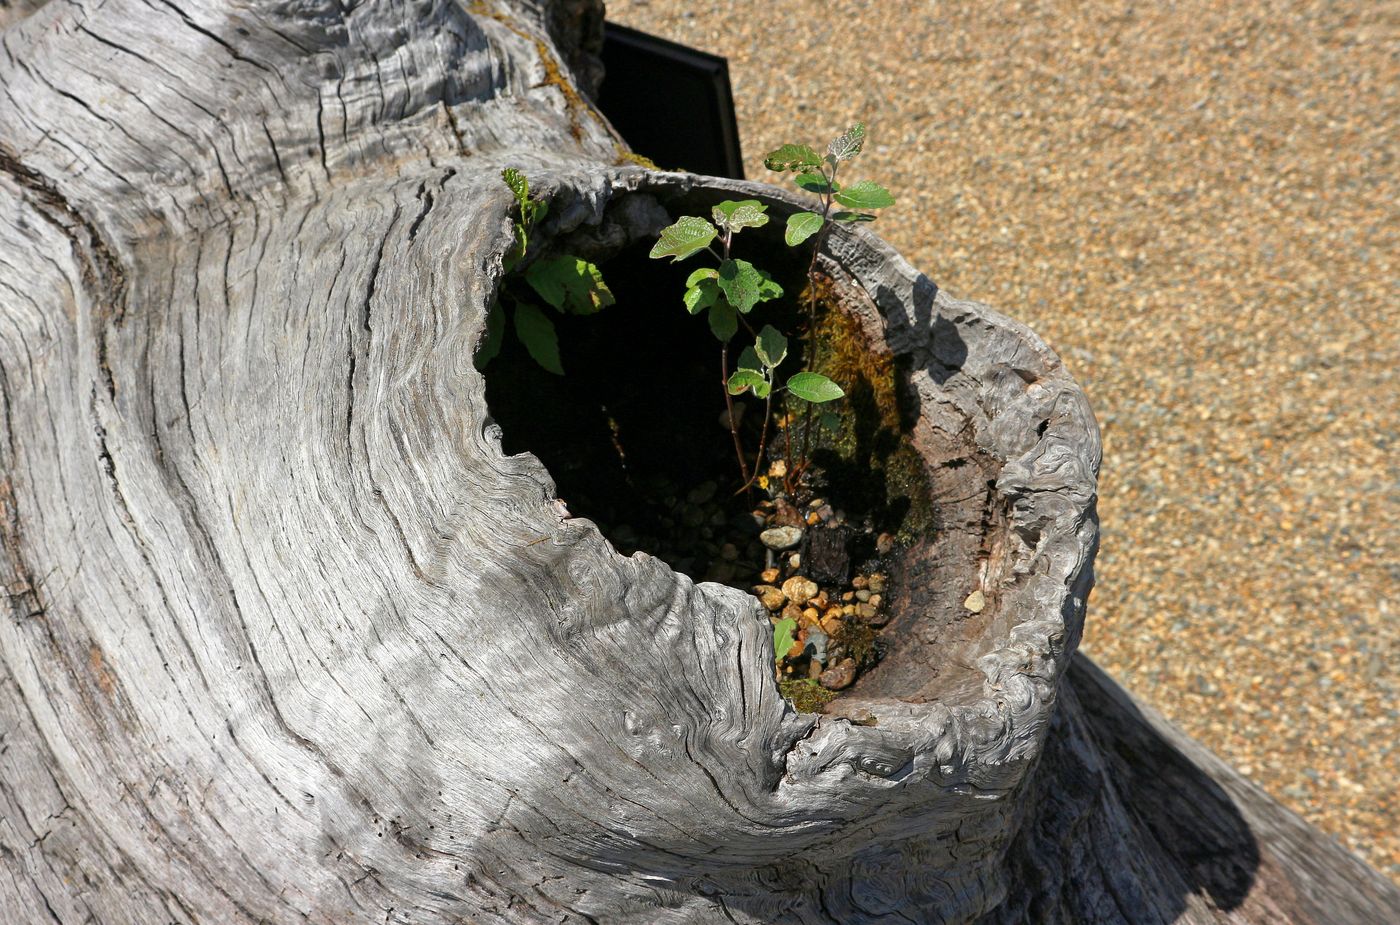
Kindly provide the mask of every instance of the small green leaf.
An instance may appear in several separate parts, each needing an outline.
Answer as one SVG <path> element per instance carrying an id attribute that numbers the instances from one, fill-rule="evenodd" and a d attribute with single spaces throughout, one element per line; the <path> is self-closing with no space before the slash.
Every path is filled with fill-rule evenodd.
<path id="1" fill-rule="evenodd" d="M 841 188 L 839 184 L 832 183 L 823 173 L 805 173 L 797 175 L 794 179 L 795 184 L 800 188 L 808 192 L 818 195 L 824 195 L 835 192 Z"/>
<path id="2" fill-rule="evenodd" d="M 808 146 L 786 144 L 765 155 L 764 164 L 767 169 L 779 172 L 794 170 L 800 171 L 819 168 L 822 162 L 820 155 Z"/>
<path id="3" fill-rule="evenodd" d="M 582 315 L 590 315 L 605 307 L 614 304 L 615 300 L 596 265 L 570 255 L 561 256 L 535 261 L 525 272 L 526 281 L 545 301 L 556 309 Z"/>
<path id="4" fill-rule="evenodd" d="M 769 217 L 765 214 L 767 206 L 756 200 L 733 201 L 727 200 L 716 204 L 712 210 L 712 216 L 716 225 L 731 231 L 737 231 L 746 227 L 760 227 L 768 223 Z"/>
<path id="5" fill-rule="evenodd" d="M 686 258 L 708 246 L 718 233 L 717 229 L 708 221 L 696 216 L 686 216 L 662 230 L 658 240 L 649 253 L 650 258 L 672 257 L 674 262 Z"/>
<path id="6" fill-rule="evenodd" d="M 684 296 L 684 303 L 689 313 L 694 315 L 716 304 L 719 299 L 719 291 L 714 279 L 703 279 L 697 284 L 687 289 Z"/>
<path id="7" fill-rule="evenodd" d="M 758 291 L 758 300 L 760 303 L 781 297 L 783 294 L 783 289 L 766 271 L 758 270 L 761 280 Z"/>
<path id="8" fill-rule="evenodd" d="M 751 388 L 755 389 L 766 384 L 766 380 L 762 374 L 752 369 L 739 369 L 730 376 L 727 382 L 727 389 L 730 395 L 738 395 Z"/>
<path id="9" fill-rule="evenodd" d="M 824 376 L 813 372 L 801 372 L 792 376 L 787 382 L 786 387 L 796 397 L 814 403 L 822 403 L 842 397 L 845 393 L 836 383 Z"/>
<path id="10" fill-rule="evenodd" d="M 838 162 L 848 160 L 859 154 L 862 148 L 865 137 L 865 128 L 863 123 L 857 123 L 844 133 L 831 141 L 827 149 L 828 156 L 834 161 Z"/>
<path id="11" fill-rule="evenodd" d="M 835 221 L 848 223 L 857 222 L 873 222 L 878 217 L 872 214 L 850 211 L 838 211 L 832 216 Z"/>
<path id="12" fill-rule="evenodd" d="M 737 313 L 731 306 L 723 302 L 717 302 L 710 309 L 707 317 L 712 333 L 723 343 L 727 343 L 737 333 L 738 325 Z"/>
<path id="13" fill-rule="evenodd" d="M 742 313 L 748 313 L 761 299 L 761 290 L 765 277 L 750 263 L 744 260 L 730 259 L 722 262 L 719 268 L 718 284 L 730 306 Z"/>
<path id="14" fill-rule="evenodd" d="M 852 209 L 874 209 L 887 207 L 893 205 L 895 200 L 886 188 L 875 182 L 866 180 L 853 184 L 835 194 L 836 201 Z"/>
<path id="15" fill-rule="evenodd" d="M 761 373 L 764 368 L 753 346 L 748 346 L 741 352 L 737 361 L 737 368 L 755 371 Z"/>
<path id="16" fill-rule="evenodd" d="M 484 369 L 489 362 L 498 354 L 503 341 L 504 327 L 504 310 L 499 302 L 493 302 L 488 311 L 485 324 L 485 334 L 476 353 L 474 360 L 475 365 L 478 370 Z"/>
<path id="17" fill-rule="evenodd" d="M 787 355 L 788 345 L 787 339 L 773 327 L 765 324 L 759 332 L 754 348 L 758 359 L 769 369 L 775 368 L 781 364 Z"/>
<path id="18" fill-rule="evenodd" d="M 785 235 L 785 241 L 790 246 L 796 246 L 817 232 L 822 227 L 822 216 L 812 212 L 800 212 L 789 215 Z"/>
<path id="19" fill-rule="evenodd" d="M 764 379 L 761 383 L 755 386 L 753 390 L 756 397 L 763 399 L 767 398 L 771 392 L 771 383 L 768 379 Z"/>
<path id="20" fill-rule="evenodd" d="M 710 268 L 699 268 L 692 272 L 688 277 L 685 284 L 687 288 L 695 286 L 701 281 L 705 279 L 715 279 L 719 276 L 717 270 Z"/>
<path id="21" fill-rule="evenodd" d="M 824 411 L 820 414 L 819 421 L 820 425 L 831 433 L 836 434 L 840 432 L 841 428 L 841 418 L 839 414 L 831 411 Z"/>
<path id="22" fill-rule="evenodd" d="M 794 631 L 797 625 L 795 620 L 791 618 L 784 618 L 774 623 L 774 651 L 776 660 L 780 662 L 785 658 L 786 654 L 796 642 Z"/>
<path id="23" fill-rule="evenodd" d="M 546 370 L 557 375 L 564 375 L 560 359 L 557 332 L 553 323 L 538 306 L 524 302 L 518 302 L 515 308 L 514 317 L 516 333 L 533 359 Z"/>
<path id="24" fill-rule="evenodd" d="M 502 179 L 511 191 L 522 209 L 529 203 L 529 185 L 528 180 L 522 172 L 516 168 L 509 167 L 502 170 Z"/>

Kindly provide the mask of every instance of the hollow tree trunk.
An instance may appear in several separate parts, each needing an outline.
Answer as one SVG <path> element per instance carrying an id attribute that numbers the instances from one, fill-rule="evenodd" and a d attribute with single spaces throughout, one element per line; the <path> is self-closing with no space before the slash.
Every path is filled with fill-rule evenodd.
<path id="1" fill-rule="evenodd" d="M 619 557 L 588 521 L 572 519 L 534 457 L 504 455 L 471 359 L 511 235 L 502 166 L 519 166 L 554 198 L 545 234 L 604 251 L 653 231 L 660 207 L 709 203 L 737 190 L 788 211 L 795 201 L 763 186 L 641 170 L 574 86 L 592 81 L 600 6 L 590 2 L 403 3 L 20 3 L 0 9 L 0 477 L 0 575 L 9 603 L 0 625 L 0 920 L 7 922 L 545 922 L 1400 921 L 1390 887 L 1136 708 L 1088 665 L 1069 670 L 1092 578 L 1098 436 L 1082 392 L 1029 330 L 980 306 L 950 299 L 867 233 L 836 235 L 826 264 L 875 345 L 895 355 L 919 410 L 913 438 L 929 466 L 943 529 L 904 557 L 908 598 L 888 661 L 823 717 L 795 713 L 776 693 L 770 628 L 746 593 L 681 577 L 650 556 Z M 973 617 L 960 604 L 975 587 L 990 603 Z"/>

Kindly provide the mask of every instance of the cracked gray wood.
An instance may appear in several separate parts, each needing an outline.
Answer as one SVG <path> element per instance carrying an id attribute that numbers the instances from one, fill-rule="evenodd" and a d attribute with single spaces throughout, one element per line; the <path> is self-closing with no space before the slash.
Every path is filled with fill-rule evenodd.
<path id="1" fill-rule="evenodd" d="M 570 518 L 534 457 L 504 455 L 471 359 L 510 235 L 502 166 L 519 166 L 554 197 L 546 232 L 607 249 L 650 231 L 658 212 L 742 192 L 790 210 L 796 201 L 765 186 L 642 170 L 573 87 L 592 88 L 601 6 L 591 2 L 404 3 L 20 2 L 0 4 L 0 576 L 0 921 L 25 923 L 554 922 L 1380 921 L 1400 918 L 1394 890 L 1357 862 L 1079 672 L 1068 673 L 1092 579 L 1099 438 L 1086 399 L 1053 354 L 1026 328 L 978 304 L 951 299 L 866 232 L 836 235 L 826 262 L 875 346 L 899 357 L 920 411 L 913 438 L 929 465 L 946 529 L 909 554 L 920 603 L 900 617 L 896 655 L 822 717 L 797 714 L 776 694 L 769 627 L 747 594 L 681 577 L 647 555 L 619 557 L 588 521 Z M 1152 789 L 1134 754 L 1182 755 L 1174 790 Z M 992 602 L 975 620 L 957 608 L 975 586 Z"/>

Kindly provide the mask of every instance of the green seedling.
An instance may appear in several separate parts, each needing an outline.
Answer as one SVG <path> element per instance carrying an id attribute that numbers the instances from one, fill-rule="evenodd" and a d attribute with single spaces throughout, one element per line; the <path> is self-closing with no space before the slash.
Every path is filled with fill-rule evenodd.
<path id="1" fill-rule="evenodd" d="M 807 272 L 806 306 L 809 330 L 815 330 L 817 319 L 817 263 L 819 255 L 834 223 L 854 223 L 875 221 L 873 211 L 893 205 L 895 200 L 887 189 L 874 181 L 863 180 L 843 186 L 838 178 L 843 164 L 861 154 L 866 135 L 864 123 L 857 123 L 829 143 L 824 156 L 805 145 L 786 144 L 768 153 L 764 159 L 765 166 L 772 171 L 794 174 L 794 182 L 801 189 L 819 198 L 821 211 L 800 211 L 788 216 L 784 237 L 788 246 L 798 246 L 815 236 Z M 798 454 L 796 475 L 806 468 L 814 407 L 810 403 L 806 410 L 801 446 Z M 823 387 L 812 380 L 802 383 L 809 394 L 822 394 Z M 814 403 L 824 399 L 807 397 L 789 381 L 789 391 Z M 823 414 L 823 426 L 831 427 L 832 421 Z M 818 365 L 814 354 L 809 362 Z"/>
<path id="2" fill-rule="evenodd" d="M 524 294 L 508 277 L 501 287 L 501 294 L 489 309 L 486 324 L 486 336 L 474 359 L 481 370 L 500 352 L 506 326 L 506 303 L 510 303 L 515 333 L 530 355 L 542 368 L 557 375 L 563 375 L 557 330 L 552 319 L 537 302 L 536 298 L 561 314 L 591 315 L 615 302 L 596 264 L 565 254 L 532 260 L 521 275 L 533 294 Z M 502 173 L 502 179 L 515 197 L 514 246 L 506 256 L 504 269 L 508 275 L 526 259 L 531 231 L 548 212 L 548 201 L 531 197 L 528 179 L 517 168 L 507 168 Z"/>
<path id="3" fill-rule="evenodd" d="M 687 278 L 682 302 L 692 315 L 705 313 L 711 333 L 720 341 L 720 373 L 728 420 L 743 483 L 740 491 L 747 490 L 758 476 L 757 466 L 751 473 L 739 434 L 733 398 L 750 391 L 765 403 L 764 419 L 756 458 L 761 461 L 766 447 L 774 395 L 791 395 L 813 402 L 829 401 L 844 394 L 838 385 L 814 372 L 799 372 L 783 383 L 776 372 L 788 355 L 788 340 L 770 324 L 757 331 L 747 317 L 759 304 L 782 297 L 783 291 L 767 272 L 732 254 L 734 236 L 746 228 L 760 228 L 768 224 L 767 206 L 757 200 L 723 201 L 713 206 L 710 217 L 685 216 L 663 230 L 648 256 L 655 259 L 670 258 L 674 263 L 705 251 L 716 260 L 717 266 L 698 268 Z M 732 373 L 730 367 L 730 344 L 742 326 L 755 341 L 743 350 Z"/>

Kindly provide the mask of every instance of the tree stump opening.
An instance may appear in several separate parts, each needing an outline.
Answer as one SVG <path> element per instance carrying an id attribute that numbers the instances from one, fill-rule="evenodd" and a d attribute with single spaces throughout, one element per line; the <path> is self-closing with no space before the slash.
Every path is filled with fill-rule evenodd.
<path id="1" fill-rule="evenodd" d="M 779 665 L 779 679 L 816 681 L 827 660 L 825 639 L 834 640 L 832 664 L 848 655 L 855 659 L 856 681 L 815 697 L 799 686 L 782 689 L 803 712 L 836 711 L 826 700 L 851 693 L 918 704 L 959 692 L 971 703 L 983 694 L 975 653 L 948 663 L 937 648 L 983 644 L 996 611 L 992 568 L 1007 518 L 995 488 L 999 462 L 977 446 L 970 431 L 917 433 L 921 402 L 909 376 L 915 365 L 910 353 L 897 354 L 884 339 L 875 300 L 839 261 L 823 258 L 820 265 L 818 324 L 810 331 L 803 308 L 808 251 L 784 246 L 779 220 L 736 237 L 735 253 L 774 275 L 785 296 L 757 307 L 749 318 L 755 328 L 767 322 L 790 335 L 791 369 L 804 368 L 815 351 L 815 366 L 846 388 L 835 427 L 814 426 L 812 480 L 791 496 L 744 492 L 727 430 L 716 340 L 703 319 L 683 311 L 684 280 L 704 259 L 674 262 L 647 258 L 658 228 L 682 214 L 704 214 L 728 193 L 703 187 L 681 191 L 623 192 L 602 206 L 592 220 L 564 231 L 546 224 L 530 257 L 569 252 L 597 262 L 618 302 L 593 316 L 554 314 L 565 376 L 545 371 L 512 334 L 484 371 L 488 406 L 507 454 L 531 453 L 545 466 L 571 516 L 590 520 L 620 554 L 648 553 L 696 581 L 714 581 L 747 591 L 815 572 L 832 613 L 870 602 L 865 576 L 875 576 L 874 601 L 884 608 L 859 620 L 804 620 L 789 608 L 770 615 L 794 615 L 803 656 Z M 808 519 L 800 545 L 775 555 L 758 540 L 774 507 L 790 502 Z M 763 468 L 782 455 L 776 437 L 764 462 L 753 459 L 763 418 L 762 402 L 743 396 L 741 434 L 751 464 Z M 513 291 L 528 297 L 520 269 L 499 281 L 497 297 Z M 820 559 L 831 556 L 814 545 L 837 548 L 835 572 L 824 576 Z M 956 358 L 960 336 L 949 324 L 942 332 Z M 563 193 L 553 211 L 567 214 L 571 204 Z M 971 561 L 978 582 L 964 588 Z M 981 606 L 966 606 L 972 592 L 982 594 Z M 764 196 L 781 212 L 788 204 Z"/>

